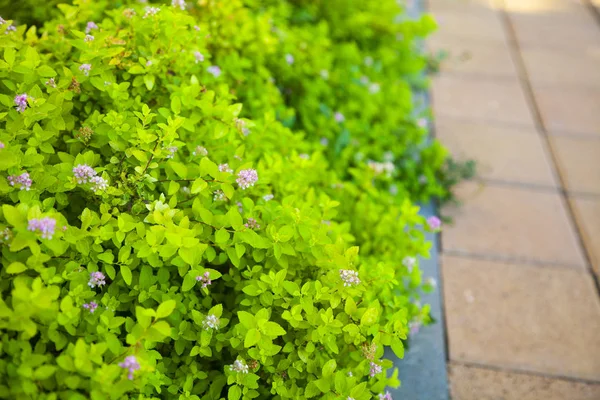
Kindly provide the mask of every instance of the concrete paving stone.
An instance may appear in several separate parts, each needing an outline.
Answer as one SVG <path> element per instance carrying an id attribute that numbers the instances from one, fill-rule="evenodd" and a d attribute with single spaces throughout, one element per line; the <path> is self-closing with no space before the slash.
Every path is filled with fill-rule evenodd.
<path id="1" fill-rule="evenodd" d="M 447 58 L 441 63 L 441 72 L 471 73 L 481 75 L 494 77 L 495 76 L 517 78 L 517 73 L 510 52 L 509 48 L 506 42 L 489 42 L 477 40 L 477 38 L 468 38 L 452 35 L 442 36 L 438 34 L 434 34 L 428 41 L 428 48 L 433 54 L 437 54 L 442 51 L 447 52 Z"/>
<path id="2" fill-rule="evenodd" d="M 435 120 L 436 135 L 458 160 L 464 161 L 472 159 L 476 161 L 478 176 L 483 179 L 488 179 L 556 187 L 557 185 L 546 150 L 546 145 L 539 134 L 533 128 L 517 128 L 488 124 L 459 121 L 448 118 L 440 117 Z"/>
<path id="3" fill-rule="evenodd" d="M 455 222 L 445 227 L 442 242 L 444 251 L 495 256 L 511 259 L 526 260 L 543 263 L 560 264 L 582 270 L 586 266 L 582 251 L 577 240 L 573 224 L 569 219 L 562 199 L 558 192 L 548 192 L 526 188 L 510 187 L 490 184 L 484 185 L 473 182 L 464 182 L 457 187 L 456 194 L 462 204 L 458 206 L 446 206 L 442 213 L 453 218 Z"/>
<path id="4" fill-rule="evenodd" d="M 534 123 L 523 92 L 518 81 L 511 79 L 488 79 L 484 78 L 470 79 L 469 77 L 444 75 L 434 79 L 432 87 L 432 102 L 436 115 L 487 121 L 491 122 L 496 121 L 520 124 L 529 127 L 533 127 Z"/>
<path id="5" fill-rule="evenodd" d="M 587 87 L 595 87 L 600 88 L 600 44 L 596 47 L 591 46 L 587 49 L 559 50 L 545 48 L 525 47 L 521 48 L 521 53 L 527 70 L 528 76 L 533 85 L 551 85 L 562 86 L 577 85 Z"/>
<path id="6" fill-rule="evenodd" d="M 565 181 L 566 191 L 600 194 L 600 138 L 593 137 L 589 138 L 583 137 L 555 136 L 551 136 L 550 139 L 553 151 L 557 158 L 557 165 Z"/>
<path id="7" fill-rule="evenodd" d="M 445 255 L 441 258 L 450 360 L 497 366 L 505 368 L 600 381 L 600 303 L 591 276 L 584 270 L 499 262 Z"/>
<path id="8" fill-rule="evenodd" d="M 450 11 L 478 13 L 495 13 L 500 9 L 501 9 L 499 0 L 427 0 L 427 10 L 434 13 L 437 12 Z"/>
<path id="9" fill-rule="evenodd" d="M 480 41 L 502 43 L 506 43 L 506 37 L 500 15 L 493 11 L 488 10 L 484 11 L 476 10 L 457 10 L 447 9 L 440 11 L 435 11 L 432 13 L 438 24 L 437 34 L 442 37 L 453 35 L 470 39 L 476 38 Z"/>
<path id="10" fill-rule="evenodd" d="M 509 19 L 514 30 L 519 44 L 540 46 L 561 49 L 583 49 L 597 47 L 600 43 L 600 32 L 593 17 L 584 7 L 576 6 L 557 10 L 543 7 L 537 10 L 527 11 L 515 11 L 509 12 Z"/>
<path id="11" fill-rule="evenodd" d="M 585 13 L 586 11 L 580 0 L 503 0 L 502 7 L 509 13 L 532 14 L 534 15 L 539 14 L 558 14 Z"/>
<path id="12" fill-rule="evenodd" d="M 590 88 L 555 87 L 545 86 L 533 86 L 534 94 L 537 103 L 544 123 L 548 131 L 554 131 L 567 133 L 570 132 L 574 133 L 589 134 L 600 138 L 600 114 L 599 110 L 600 100 L 600 89 Z"/>
<path id="13" fill-rule="evenodd" d="M 452 400 L 596 400 L 600 399 L 600 384 L 580 382 L 513 372 L 500 371 L 466 366 L 453 363 L 449 365 L 449 372 Z"/>
<path id="14" fill-rule="evenodd" d="M 600 279 L 600 198 L 583 198 L 575 196 L 568 198 L 571 204 L 576 218 L 576 221 L 582 236 L 595 273 Z"/>

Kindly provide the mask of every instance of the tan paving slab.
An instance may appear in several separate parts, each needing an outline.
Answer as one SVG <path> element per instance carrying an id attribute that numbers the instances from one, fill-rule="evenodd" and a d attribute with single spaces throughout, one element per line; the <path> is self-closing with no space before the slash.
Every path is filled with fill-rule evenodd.
<path id="1" fill-rule="evenodd" d="M 504 263 L 444 255 L 442 259 L 442 267 L 450 360 L 470 362 L 521 370 L 600 381 L 600 303 L 592 279 L 587 272 L 566 268 Z"/>
<path id="2" fill-rule="evenodd" d="M 432 89 L 433 105 L 436 115 L 487 121 L 496 121 L 520 124 L 524 126 L 533 127 L 534 123 L 522 90 L 518 81 L 511 79 L 505 79 L 481 78 L 473 79 L 469 77 L 444 75 L 434 79 Z"/>
<path id="3" fill-rule="evenodd" d="M 441 64 L 441 72 L 468 73 L 494 77 L 495 76 L 517 78 L 517 73 L 510 52 L 509 48 L 506 42 L 489 42 L 477 40 L 477 38 L 469 38 L 453 35 L 442 36 L 438 34 L 434 34 L 428 41 L 428 49 L 436 55 L 441 51 L 446 52 L 448 56 Z"/>
<path id="4" fill-rule="evenodd" d="M 509 127 L 490 124 L 460 121 L 449 118 L 438 117 L 435 123 L 436 129 L 436 135 L 444 145 L 448 147 L 454 157 L 462 161 L 473 159 L 477 164 L 477 173 L 480 178 L 527 184 L 533 184 L 557 187 L 546 148 L 545 144 L 539 134 L 532 128 Z"/>
<path id="5" fill-rule="evenodd" d="M 534 15 L 539 14 L 557 14 L 568 15 L 572 13 L 585 13 L 586 11 L 582 3 L 578 0 L 503 0 L 503 7 L 508 13 L 530 14 Z"/>
<path id="6" fill-rule="evenodd" d="M 497 371 L 482 368 L 470 367 L 452 363 L 448 369 L 452 400 L 596 400 L 600 399 L 600 384 L 579 382 L 520 373 Z"/>
<path id="7" fill-rule="evenodd" d="M 582 236 L 593 267 L 596 274 L 600 279 L 600 198 L 583 198 L 574 196 L 569 199 L 573 209 L 579 229 Z"/>
<path id="8" fill-rule="evenodd" d="M 500 9 L 500 0 L 427 0 L 427 10 L 434 13 L 447 11 L 466 12 L 474 13 L 478 12 L 483 14 L 488 13 L 494 13 Z"/>
<path id="9" fill-rule="evenodd" d="M 560 170 L 565 182 L 567 191 L 582 192 L 600 194 L 600 137 L 587 137 L 551 136 L 550 139 L 553 150 L 557 158 L 557 166 Z M 598 106 L 600 112 L 600 102 Z"/>
<path id="10" fill-rule="evenodd" d="M 512 259 L 527 260 L 538 262 L 559 264 L 579 269 L 585 267 L 583 253 L 578 244 L 573 226 L 567 215 L 563 201 L 557 192 L 552 192 L 490 184 L 483 185 L 473 182 L 465 182 L 457 187 L 456 194 L 463 204 L 457 207 L 446 207 L 442 214 L 454 217 L 454 223 L 445 227 L 443 237 L 443 249 L 456 252 L 489 255 Z"/>
<path id="11" fill-rule="evenodd" d="M 432 13 L 438 23 L 438 35 L 443 37 L 451 35 L 468 38 L 476 38 L 481 41 L 505 43 L 506 37 L 501 19 L 499 14 L 492 10 L 483 10 L 451 9 L 433 11 Z"/>
<path id="12" fill-rule="evenodd" d="M 586 49 L 570 49 L 558 50 L 546 48 L 525 47 L 520 49 L 528 74 L 529 79 L 533 85 L 554 85 L 559 86 L 578 85 L 588 87 L 595 87 L 600 88 L 600 43 L 598 47 L 590 47 Z"/>
<path id="13" fill-rule="evenodd" d="M 518 40 L 521 45 L 532 45 L 563 49 L 571 49 L 576 48 L 583 49 L 598 46 L 600 39 L 600 32 L 593 17 L 580 5 L 559 10 L 544 8 L 531 12 L 515 11 L 509 13 L 509 18 Z"/>
<path id="14" fill-rule="evenodd" d="M 533 86 L 535 98 L 540 110 L 541 115 L 548 131 L 568 132 L 588 134 L 600 137 L 600 114 L 599 110 L 600 100 L 600 89 L 588 88 L 556 87 L 547 87 Z"/>

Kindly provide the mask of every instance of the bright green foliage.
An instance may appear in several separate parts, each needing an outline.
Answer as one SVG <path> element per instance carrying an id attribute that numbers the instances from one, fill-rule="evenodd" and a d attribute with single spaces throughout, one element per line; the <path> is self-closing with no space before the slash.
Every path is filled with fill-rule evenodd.
<path id="1" fill-rule="evenodd" d="M 383 36 L 426 33 L 431 22 L 375 23 L 379 7 L 351 1 L 337 2 L 351 5 L 340 15 L 317 8 L 310 18 L 285 2 L 202 1 L 186 12 L 164 4 L 156 15 L 147 15 L 138 3 L 128 8 L 102 1 L 60 6 L 61 16 L 46 22 L 42 33 L 19 24 L 16 32 L 0 35 L 0 143 L 0 250 L 0 398 L 23 399 L 204 399 L 339 398 L 370 399 L 398 382 L 391 361 L 381 359 L 385 345 L 402 357 L 409 322 L 428 322 L 428 308 L 416 304 L 422 286 L 420 271 L 403 266 L 404 258 L 428 254 L 420 216 L 408 196 L 440 192 L 437 182 L 420 193 L 407 177 L 418 179 L 419 170 L 399 164 L 392 174 L 382 173 L 367 158 L 383 163 L 383 151 L 393 149 L 395 157 L 407 157 L 410 146 L 419 146 L 439 164 L 419 166 L 434 174 L 446 157 L 440 148 L 424 144 L 425 131 L 414 124 L 409 86 L 401 81 L 393 84 L 393 67 L 403 74 L 417 73 L 425 64 L 410 50 L 411 39 L 399 49 L 403 64 Z M 345 87 L 358 73 L 352 65 L 362 60 L 360 43 L 382 52 L 371 57 L 390 61 L 380 66 L 381 98 L 363 102 L 365 88 L 355 83 Z M 109 185 L 106 189 L 75 178 L 73 169 L 85 164 Z M 28 229 L 34 219 L 53 218 L 57 225 L 51 239 Z M 238 175 L 248 169 L 256 169 L 259 181 L 244 190 Z M 140 363 L 130 380 L 120 365 L 131 355 Z M 345 285 L 339 270 L 357 271 L 362 283 Z M 21 190 L 14 177 L 28 172 L 32 189 Z M 384 372 L 369 377 L 370 362 L 383 366 Z M 94 285 L 94 272 L 104 273 L 106 285 Z M 85 32 L 87 21 L 97 22 L 90 41 Z M 27 99 L 20 113 L 14 98 L 24 93 Z M 317 75 L 327 67 L 330 83 L 319 81 Z M 346 117 L 342 125 L 331 118 L 338 109 Z M 356 37 L 358 44 L 332 44 Z M 382 8 L 396 6 L 394 1 L 382 1 Z M 363 150 L 365 160 L 356 159 L 357 148 Z M 330 147 L 319 144 L 321 136 L 329 139 Z M 397 184 L 398 194 L 389 193 L 390 184 Z M 387 136 L 396 127 L 399 140 Z M 300 2 L 310 9 L 318 2 Z"/>

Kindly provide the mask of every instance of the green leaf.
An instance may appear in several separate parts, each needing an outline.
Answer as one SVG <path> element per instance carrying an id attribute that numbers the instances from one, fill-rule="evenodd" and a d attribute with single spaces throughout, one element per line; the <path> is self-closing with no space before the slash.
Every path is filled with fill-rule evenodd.
<path id="1" fill-rule="evenodd" d="M 227 215 L 230 225 L 236 230 L 242 229 L 244 225 L 243 224 L 243 220 L 240 214 L 236 208 L 231 208 L 227 213 Z"/>
<path id="2" fill-rule="evenodd" d="M 203 175 L 209 175 L 213 177 L 216 177 L 219 173 L 218 166 L 212 161 L 207 157 L 203 157 L 201 161 L 200 162 L 200 174 Z"/>
<path id="3" fill-rule="evenodd" d="M 243 311 L 238 311 L 238 313 L 237 314 L 241 324 L 245 326 L 247 329 L 256 328 L 256 321 L 254 315 L 250 314 L 249 312 Z"/>
<path id="4" fill-rule="evenodd" d="M 47 78 L 55 77 L 57 74 L 55 70 L 50 67 L 46 65 L 42 65 L 37 68 L 36 72 L 41 76 Z"/>
<path id="5" fill-rule="evenodd" d="M 2 152 L 2 156 L 0 156 L 0 171 L 6 170 L 18 164 L 18 159 L 16 155 L 10 151 L 5 150 Z"/>
<path id="6" fill-rule="evenodd" d="M 404 347 L 402 342 L 399 338 L 395 337 L 394 337 L 391 342 L 391 347 L 394 353 L 398 358 L 403 359 L 404 355 Z"/>
<path id="7" fill-rule="evenodd" d="M 232 198 L 234 194 L 234 190 L 233 186 L 227 183 L 222 183 L 220 186 L 226 197 L 230 199 Z"/>
<path id="8" fill-rule="evenodd" d="M 229 240 L 230 236 L 230 235 L 226 230 L 222 228 L 223 229 L 218 230 L 215 235 L 215 242 L 219 244 L 221 244 L 225 243 Z"/>
<path id="9" fill-rule="evenodd" d="M 361 319 L 360 324 L 362 326 L 370 326 L 376 323 L 378 316 L 378 311 L 375 307 L 371 307 L 366 310 Z"/>
<path id="10" fill-rule="evenodd" d="M 182 292 L 186 292 L 190 290 L 195 286 L 196 282 L 196 278 L 191 274 L 193 273 L 188 273 L 184 278 L 181 288 Z"/>
<path id="11" fill-rule="evenodd" d="M 155 82 L 155 76 L 153 75 L 148 74 L 144 76 L 144 82 L 148 90 L 152 90 L 154 86 Z"/>
<path id="12" fill-rule="evenodd" d="M 228 400 L 238 400 L 241 398 L 242 394 L 242 389 L 237 385 L 233 385 L 235 386 L 231 386 L 228 391 Z"/>
<path id="13" fill-rule="evenodd" d="M 202 179 L 200 178 L 199 178 L 193 181 L 191 188 L 191 193 L 194 194 L 201 192 L 203 190 L 208 187 L 208 183 Z"/>
<path id="14" fill-rule="evenodd" d="M 256 329 L 254 329 L 254 328 L 247 331 L 244 342 L 244 347 L 247 348 L 251 347 L 258 343 L 259 339 L 260 340 L 261 336 L 260 332 Z"/>
<path id="15" fill-rule="evenodd" d="M 27 267 L 23 264 L 19 262 L 14 262 L 10 264 L 6 270 L 7 274 L 17 274 L 27 270 Z"/>
<path id="16" fill-rule="evenodd" d="M 14 227 L 21 227 L 26 225 L 27 221 L 24 215 L 22 215 L 20 211 L 16 207 L 6 204 L 2 205 L 2 209 L 4 217 L 8 223 Z"/>
<path id="17" fill-rule="evenodd" d="M 171 99 L 171 109 L 173 112 L 173 113 L 177 115 L 181 113 L 181 99 L 177 96 L 173 96 Z"/>
<path id="18" fill-rule="evenodd" d="M 162 335 L 167 337 L 171 335 L 171 328 L 169 324 L 165 321 L 158 321 L 152 325 L 152 329 L 156 330 L 158 332 Z"/>
<path id="19" fill-rule="evenodd" d="M 286 331 L 278 324 L 275 322 L 270 321 L 266 322 L 262 330 L 267 335 L 273 337 L 282 336 L 286 334 Z"/>
<path id="20" fill-rule="evenodd" d="M 156 317 L 159 318 L 165 318 L 169 316 L 172 313 L 176 306 L 176 301 L 171 299 L 160 304 L 156 312 Z"/>
<path id="21" fill-rule="evenodd" d="M 123 278 L 123 279 L 128 286 L 130 286 L 132 282 L 132 273 L 129 267 L 124 265 L 121 265 L 120 267 L 120 271 Z"/>
<path id="22" fill-rule="evenodd" d="M 45 365 L 38 367 L 35 371 L 33 375 L 34 379 L 39 380 L 44 380 L 48 378 L 54 374 L 56 370 L 56 366 L 48 365 Z"/>
<path id="23" fill-rule="evenodd" d="M 328 377 L 332 375 L 335 370 L 337 366 L 337 364 L 335 360 L 331 359 L 325 363 L 322 369 L 322 374 L 324 377 Z"/>

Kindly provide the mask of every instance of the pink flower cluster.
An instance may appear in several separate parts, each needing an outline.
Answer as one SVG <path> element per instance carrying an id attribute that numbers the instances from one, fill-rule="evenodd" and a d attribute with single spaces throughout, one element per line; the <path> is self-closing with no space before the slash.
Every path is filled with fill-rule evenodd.
<path id="1" fill-rule="evenodd" d="M 32 181 L 29 175 L 29 173 L 25 172 L 18 176 L 14 175 L 8 176 L 8 181 L 11 186 L 20 185 L 20 190 L 24 190 L 29 191 L 31 187 L 32 183 Z"/>
<path id="2" fill-rule="evenodd" d="M 28 95 L 25 93 L 15 96 L 14 101 L 17 107 L 17 111 L 23 113 L 28 106 Z"/>
<path id="3" fill-rule="evenodd" d="M 370 364 L 370 371 L 369 375 L 372 377 L 382 372 L 382 367 L 379 365 L 371 361 Z"/>
<path id="4" fill-rule="evenodd" d="M 92 21 L 89 21 L 86 26 L 85 33 L 88 34 L 93 30 L 99 29 L 96 23 Z"/>
<path id="5" fill-rule="evenodd" d="M 254 186 L 258 179 L 257 171 L 253 169 L 245 169 L 247 170 L 242 170 L 238 173 L 238 177 L 236 181 L 240 188 L 244 190 L 250 187 Z"/>
<path id="6" fill-rule="evenodd" d="M 91 301 L 90 303 L 83 304 L 83 308 L 87 309 L 90 313 L 94 313 L 98 306 L 98 305 L 95 301 Z"/>
<path id="7" fill-rule="evenodd" d="M 218 166 L 218 170 L 221 172 L 231 173 L 234 171 L 229 167 L 228 163 L 223 163 L 225 164 L 221 164 Z"/>
<path id="8" fill-rule="evenodd" d="M 128 371 L 128 378 L 129 380 L 133 380 L 135 371 L 140 369 L 140 366 L 135 356 L 132 355 L 125 358 L 123 362 L 118 364 L 120 368 L 127 369 Z"/>
<path id="9" fill-rule="evenodd" d="M 358 275 L 358 272 L 353 270 L 339 270 L 340 276 L 343 282 L 345 287 L 354 286 L 358 285 L 361 282 Z"/>
<path id="10" fill-rule="evenodd" d="M 214 329 L 218 329 L 220 324 L 220 321 L 218 317 L 212 314 L 206 316 L 202 323 L 202 325 L 205 330 Z"/>
<path id="11" fill-rule="evenodd" d="M 245 227 L 250 229 L 255 230 L 260 229 L 260 226 L 254 218 L 248 218 L 247 223 L 244 224 Z"/>
<path id="12" fill-rule="evenodd" d="M 430 229 L 433 230 L 438 230 L 441 226 L 441 220 L 436 216 L 432 216 L 427 219 L 427 223 Z"/>
<path id="13" fill-rule="evenodd" d="M 73 173 L 78 184 L 82 184 L 89 183 L 93 177 L 97 175 L 96 171 L 93 168 L 86 164 L 79 164 L 72 169 Z"/>
<path id="14" fill-rule="evenodd" d="M 92 272 L 90 275 L 90 279 L 88 283 L 88 285 L 92 288 L 103 286 L 106 284 L 105 280 L 105 276 L 102 272 L 96 271 L 98 272 Z"/>
<path id="15" fill-rule="evenodd" d="M 195 277 L 197 281 L 202 283 L 202 288 L 205 288 L 213 283 L 211 281 L 209 272 L 205 272 L 203 275 Z"/>
<path id="16" fill-rule="evenodd" d="M 388 391 L 386 391 L 385 394 L 379 394 L 379 400 L 393 400 L 393 398 L 390 392 Z"/>
<path id="17" fill-rule="evenodd" d="M 43 239 L 52 239 L 55 232 L 56 224 L 56 220 L 52 218 L 48 217 L 37 219 L 30 219 L 28 222 L 28 230 L 35 232 L 40 232 Z"/>
<path id="18" fill-rule="evenodd" d="M 90 71 L 92 67 L 91 64 L 87 63 L 80 65 L 79 70 L 86 76 L 88 76 Z"/>

